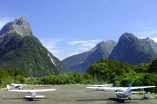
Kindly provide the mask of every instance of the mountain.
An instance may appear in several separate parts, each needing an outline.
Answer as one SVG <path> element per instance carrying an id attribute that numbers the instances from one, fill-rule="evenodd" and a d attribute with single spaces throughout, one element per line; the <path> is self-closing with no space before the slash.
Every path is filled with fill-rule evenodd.
<path id="1" fill-rule="evenodd" d="M 13 67 L 18 68 L 25 71 L 27 74 L 37 76 L 48 75 L 53 74 L 57 74 L 64 73 L 68 71 L 68 68 L 65 67 L 62 62 L 50 53 L 41 43 L 37 38 L 33 36 L 33 33 L 29 25 L 29 24 L 24 17 L 19 17 L 12 22 L 7 23 L 0 31 L 0 68 Z"/>
<path id="2" fill-rule="evenodd" d="M 63 60 L 62 62 L 67 66 L 73 71 L 84 73 L 89 66 L 95 61 L 102 59 L 107 59 L 115 46 L 116 46 L 116 42 L 109 40 L 111 41 L 105 41 L 104 43 L 104 41 L 96 45 L 96 47 L 95 47 L 91 50 L 87 52 L 86 52 L 76 55 L 69 57 Z"/>
<path id="3" fill-rule="evenodd" d="M 156 57 L 157 57 L 157 43 L 155 43 L 152 39 L 148 38 L 144 39 L 138 39 L 137 37 L 130 33 L 125 33 L 121 35 L 117 44 L 113 41 L 108 41 L 99 43 L 98 45 L 91 50 L 80 54 L 69 57 L 61 61 L 73 71 L 80 72 L 85 72 L 93 62 L 102 59 L 110 59 L 117 60 L 123 62 L 128 62 L 126 63 L 137 65 L 143 63 L 147 63 L 151 61 Z"/>
<path id="4" fill-rule="evenodd" d="M 125 62 L 132 64 L 137 65 L 141 63 L 145 63 L 149 62 L 154 58 L 157 56 L 157 43 L 156 43 L 152 40 L 149 38 L 143 39 L 139 39 L 132 34 L 130 33 L 124 33 L 120 38 L 117 45 L 116 46 L 113 50 L 110 56 L 109 55 L 109 59 L 112 59 L 120 61 Z"/>

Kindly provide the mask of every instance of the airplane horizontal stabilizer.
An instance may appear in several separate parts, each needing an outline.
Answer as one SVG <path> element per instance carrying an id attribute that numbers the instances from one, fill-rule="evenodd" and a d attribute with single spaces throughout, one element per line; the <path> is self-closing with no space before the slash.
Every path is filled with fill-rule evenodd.
<path id="1" fill-rule="evenodd" d="M 130 93 L 135 94 L 145 93 L 145 91 L 133 91 Z M 114 92 L 117 94 L 121 94 L 125 92 L 123 92 Z"/>
<path id="2" fill-rule="evenodd" d="M 117 94 L 121 94 L 125 92 L 123 92 L 114 92 Z"/>
<path id="3" fill-rule="evenodd" d="M 135 94 L 141 94 L 142 92 L 142 94 L 147 92 L 143 91 L 133 91 L 130 93 Z"/>
<path id="4" fill-rule="evenodd" d="M 46 96 L 42 95 L 36 95 L 35 98 L 44 98 Z M 25 98 L 31 99 L 33 97 L 31 96 L 25 96 Z"/>

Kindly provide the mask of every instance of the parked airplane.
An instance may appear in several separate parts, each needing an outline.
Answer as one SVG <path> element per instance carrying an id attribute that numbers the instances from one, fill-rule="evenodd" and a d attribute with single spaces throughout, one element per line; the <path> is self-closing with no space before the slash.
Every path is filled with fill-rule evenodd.
<path id="1" fill-rule="evenodd" d="M 100 91 L 105 90 L 100 88 L 102 87 L 112 87 L 114 85 L 112 84 L 104 84 L 102 85 L 88 85 L 90 86 L 86 88 L 89 88 L 97 90 L 95 91 L 99 91 L 102 90 Z M 95 88 L 95 87 L 96 87 L 97 88 Z"/>
<path id="2" fill-rule="evenodd" d="M 138 92 L 140 91 L 133 91 L 131 90 L 138 89 L 150 88 L 157 87 L 155 86 L 142 86 L 132 87 L 132 82 L 131 80 L 130 85 L 127 89 L 127 87 L 91 87 L 95 89 L 97 88 L 107 90 L 114 90 L 116 94 L 117 98 L 118 99 L 125 98 L 129 98 L 131 100 L 130 96 L 131 96 L 132 93 L 145 93 L 142 91 Z M 89 88 L 88 86 L 87 88 Z"/>
<path id="3" fill-rule="evenodd" d="M 10 89 L 18 88 L 19 90 L 23 89 L 23 88 L 25 84 L 11 84 L 6 86 L 6 90 L 12 90 Z"/>
<path id="4" fill-rule="evenodd" d="M 114 85 L 112 84 L 105 84 L 101 85 L 88 85 L 91 87 L 110 87 Z"/>
<path id="5" fill-rule="evenodd" d="M 38 89 L 36 90 L 32 89 L 30 90 L 9 90 L 7 91 L 18 92 L 26 92 L 30 94 L 26 96 L 25 97 L 25 98 L 30 100 L 33 101 L 33 99 L 44 98 L 46 96 L 42 95 L 37 95 L 36 92 L 40 92 L 53 91 L 57 89 Z"/>

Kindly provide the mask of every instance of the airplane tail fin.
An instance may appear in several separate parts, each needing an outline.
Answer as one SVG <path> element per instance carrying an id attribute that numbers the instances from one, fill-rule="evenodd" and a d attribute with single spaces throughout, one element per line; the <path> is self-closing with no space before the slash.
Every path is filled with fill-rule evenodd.
<path id="1" fill-rule="evenodd" d="M 6 90 L 10 90 L 11 88 L 8 84 L 6 87 Z"/>
<path id="2" fill-rule="evenodd" d="M 130 83 L 129 87 L 132 87 L 132 81 L 130 81 Z"/>
<path id="3" fill-rule="evenodd" d="M 113 83 L 112 82 L 109 86 L 109 87 L 113 87 Z"/>
<path id="4" fill-rule="evenodd" d="M 132 88 L 131 90 L 132 85 L 132 81 L 130 81 L 130 84 L 128 89 L 131 93 Z"/>

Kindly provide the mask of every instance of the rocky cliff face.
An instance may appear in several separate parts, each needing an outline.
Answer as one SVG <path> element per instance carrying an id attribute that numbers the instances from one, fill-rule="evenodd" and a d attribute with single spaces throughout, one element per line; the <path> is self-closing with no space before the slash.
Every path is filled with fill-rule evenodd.
<path id="1" fill-rule="evenodd" d="M 8 32 L 14 31 L 15 32 L 22 37 L 27 36 L 33 36 L 33 34 L 28 22 L 26 20 L 24 17 L 19 17 L 17 18 L 12 22 L 7 23 L 1 30 L 0 32 L 0 36 L 2 36 L 6 34 Z"/>

